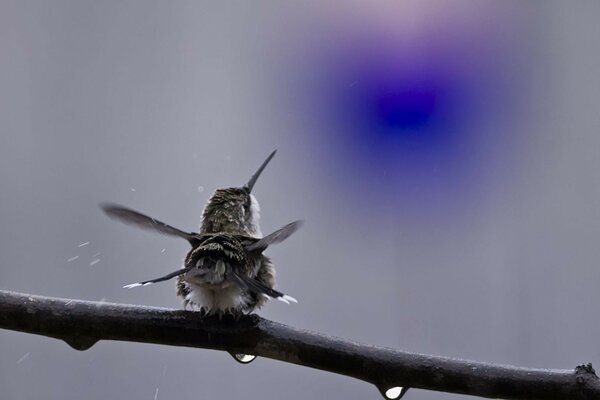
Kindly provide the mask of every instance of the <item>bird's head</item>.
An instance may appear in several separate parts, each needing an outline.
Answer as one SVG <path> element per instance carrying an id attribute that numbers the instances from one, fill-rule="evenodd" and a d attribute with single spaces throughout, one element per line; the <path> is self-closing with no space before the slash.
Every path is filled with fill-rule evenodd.
<path id="1" fill-rule="evenodd" d="M 277 151 L 273 151 L 254 174 L 246 184 L 240 187 L 217 189 L 208 201 L 203 212 L 203 218 L 200 230 L 201 233 L 218 233 L 222 232 L 238 234 L 243 234 L 257 237 L 262 236 L 259 225 L 260 209 L 258 202 L 252 192 L 252 190 L 258 178 L 266 166 Z"/>

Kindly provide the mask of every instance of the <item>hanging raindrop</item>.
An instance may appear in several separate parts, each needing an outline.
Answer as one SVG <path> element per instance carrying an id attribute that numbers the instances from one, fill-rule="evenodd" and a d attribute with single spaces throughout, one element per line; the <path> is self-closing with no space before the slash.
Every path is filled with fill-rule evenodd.
<path id="1" fill-rule="evenodd" d="M 398 400 L 402 398 L 404 396 L 408 389 L 408 387 L 397 386 L 389 387 L 385 386 L 387 387 L 379 387 L 380 392 L 381 392 L 385 399 L 390 400 Z"/>
<path id="2" fill-rule="evenodd" d="M 386 389 L 385 396 L 389 399 L 398 399 L 401 393 L 403 388 L 401 387 L 393 387 L 387 390 Z"/>
<path id="3" fill-rule="evenodd" d="M 242 364 L 247 364 L 255 360 L 257 356 L 253 355 L 237 353 L 230 353 L 235 360 Z"/>

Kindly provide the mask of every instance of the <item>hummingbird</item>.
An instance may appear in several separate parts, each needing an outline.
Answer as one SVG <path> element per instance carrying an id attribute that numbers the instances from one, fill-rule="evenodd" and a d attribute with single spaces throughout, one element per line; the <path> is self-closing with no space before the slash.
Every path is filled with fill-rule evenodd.
<path id="1" fill-rule="evenodd" d="M 302 224 L 301 220 L 290 223 L 270 234 L 263 237 L 259 227 L 260 208 L 252 190 L 263 170 L 275 155 L 276 149 L 267 158 L 246 184 L 240 187 L 222 188 L 215 191 L 209 199 L 203 210 L 199 232 L 186 232 L 134 210 L 113 203 L 104 203 L 99 205 L 109 217 L 125 223 L 166 235 L 182 238 L 188 241 L 192 247 L 185 258 L 183 267 L 162 277 L 126 285 L 124 288 L 129 288 L 148 285 L 177 277 L 177 295 L 183 299 L 184 308 L 199 311 L 204 315 L 219 314 L 228 314 L 239 315 L 252 312 L 265 304 L 268 299 L 274 298 L 286 303 L 298 301 L 294 298 L 275 289 L 275 270 L 270 258 L 262 253 L 270 246 L 283 241 L 299 229 Z"/>

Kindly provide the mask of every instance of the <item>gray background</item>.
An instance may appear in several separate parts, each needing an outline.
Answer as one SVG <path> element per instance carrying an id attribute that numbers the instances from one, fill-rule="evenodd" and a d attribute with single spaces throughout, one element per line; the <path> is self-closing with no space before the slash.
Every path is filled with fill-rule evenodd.
<path id="1" fill-rule="evenodd" d="M 308 221 L 298 234 L 269 252 L 278 267 L 278 287 L 301 301 L 295 306 L 273 301 L 260 311 L 261 316 L 290 325 L 359 341 L 417 352 L 533 367 L 570 368 L 584 362 L 599 363 L 600 245 L 599 127 L 600 55 L 598 51 L 600 2 L 537 2 L 538 9 L 524 2 L 485 2 L 523 20 L 516 43 L 528 42 L 525 61 L 528 83 L 519 89 L 522 103 L 510 129 L 518 133 L 517 147 L 524 155 L 517 172 L 505 176 L 500 186 L 482 187 L 472 212 L 465 210 L 456 218 L 419 222 L 417 218 L 397 218 L 353 199 L 362 197 L 360 182 L 342 195 L 327 176 L 317 140 L 301 137 L 304 127 L 285 114 L 296 112 L 274 85 L 285 75 L 286 57 L 294 51 L 275 46 L 274 39 L 308 33 L 334 22 L 386 10 L 387 2 L 350 2 L 344 10 L 332 3 L 244 2 L 160 2 L 0 1 L 0 288 L 36 294 L 172 307 L 181 306 L 170 283 L 134 290 L 120 289 L 124 283 L 157 276 L 180 265 L 188 244 L 114 223 L 102 215 L 96 204 L 107 199 L 129 205 L 185 229 L 196 229 L 204 202 L 216 187 L 242 184 L 273 148 L 280 150 L 256 186 L 265 234 L 298 217 Z M 261 358 L 244 367 L 223 353 L 143 344 L 100 342 L 87 352 L 76 352 L 57 340 L 0 330 L 0 398 L 5 399 L 96 399 L 301 398 L 364 399 L 380 397 L 374 387 L 352 379 Z M 459 396 L 413 390 L 408 399 L 451 399 Z M 456 13 L 481 2 L 454 3 Z M 447 2 L 427 2 L 427 7 L 449 7 Z M 406 2 L 406 10 L 418 10 L 418 2 Z"/>

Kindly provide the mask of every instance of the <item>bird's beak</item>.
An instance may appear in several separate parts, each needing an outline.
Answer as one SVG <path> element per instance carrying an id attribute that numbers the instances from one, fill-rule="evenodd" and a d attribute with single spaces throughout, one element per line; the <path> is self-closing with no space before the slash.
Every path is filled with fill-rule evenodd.
<path id="1" fill-rule="evenodd" d="M 264 169 L 270 161 L 274 156 L 277 151 L 278 150 L 274 150 L 267 158 L 262 164 L 259 168 L 250 179 L 246 185 L 243 187 L 247 189 L 249 193 L 251 192 L 257 180 Z"/>

